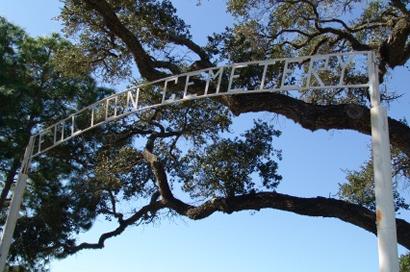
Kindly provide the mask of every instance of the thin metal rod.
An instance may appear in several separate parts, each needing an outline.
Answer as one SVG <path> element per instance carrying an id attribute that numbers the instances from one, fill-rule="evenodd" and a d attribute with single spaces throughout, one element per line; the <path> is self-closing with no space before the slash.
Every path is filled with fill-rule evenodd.
<path id="1" fill-rule="evenodd" d="M 375 55 L 372 51 L 369 57 L 369 90 L 371 102 L 371 125 L 372 141 L 374 174 L 376 205 L 376 217 L 378 245 L 379 263 L 379 272 L 399 272 L 399 263 L 397 245 L 397 236 L 394 205 L 392 179 L 392 172 L 387 113 L 384 108 L 380 105 L 380 97 L 378 71 Z"/>
<path id="2" fill-rule="evenodd" d="M 31 157 L 33 151 L 34 141 L 34 137 L 30 137 L 29 143 L 26 148 L 21 167 L 19 173 L 15 189 L 14 190 L 12 200 L 9 209 L 8 214 L 0 244 L 0 271 L 3 272 L 5 268 L 6 262 L 16 224 L 19 214 L 20 207 L 22 202 L 23 196 L 27 181 L 29 169 L 30 169 Z"/>

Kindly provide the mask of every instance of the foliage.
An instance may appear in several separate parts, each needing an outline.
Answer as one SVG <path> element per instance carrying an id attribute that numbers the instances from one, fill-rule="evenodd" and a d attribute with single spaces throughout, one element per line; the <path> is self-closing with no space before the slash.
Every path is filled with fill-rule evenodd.
<path id="1" fill-rule="evenodd" d="M 339 194 L 340 198 L 348 201 L 368 208 L 373 211 L 377 210 L 376 209 L 375 202 L 374 184 L 373 177 L 373 164 L 371 160 L 361 167 L 360 170 L 347 171 L 347 183 L 341 184 L 339 186 Z M 409 204 L 406 203 L 405 199 L 401 197 L 397 189 L 397 184 L 396 182 L 393 195 L 395 202 L 396 211 L 402 210 L 407 210 L 410 208 Z"/>
<path id="2" fill-rule="evenodd" d="M 271 146 L 272 137 L 281 135 L 279 131 L 273 129 L 273 127 L 263 122 L 256 122 L 254 127 L 248 131 L 243 135 L 244 139 L 237 137 L 233 139 L 224 139 L 215 143 L 207 145 L 201 152 L 197 149 L 193 150 L 183 158 L 185 164 L 180 172 L 185 182 L 183 188 L 193 197 L 203 197 L 204 199 L 221 196 L 232 197 L 239 194 L 243 194 L 253 192 L 259 188 L 272 189 L 276 188 L 282 178 L 277 172 L 278 164 L 272 160 L 276 155 L 281 158 L 280 151 L 276 150 Z M 258 174 L 262 180 L 261 186 L 256 186 L 255 181 L 254 172 Z"/>
<path id="3" fill-rule="evenodd" d="M 100 69 L 104 78 L 114 80 L 120 78 L 124 78 L 131 75 L 131 62 L 134 55 L 123 41 L 118 37 L 109 33 L 104 21 L 97 13 L 86 8 L 86 4 L 76 1 L 66 1 L 64 8 L 60 14 L 60 18 L 64 24 L 64 30 L 69 35 L 78 35 L 81 46 L 68 48 L 62 56 L 68 58 L 62 63 L 64 70 L 69 71 L 75 70 L 78 67 L 85 67 L 89 69 Z M 177 35 L 179 39 L 191 39 L 187 24 L 176 16 L 176 10 L 170 1 L 146 0 L 148 1 L 111 1 L 112 8 L 116 10 L 118 18 L 129 26 L 129 31 L 133 33 L 138 33 L 142 43 L 152 54 L 167 58 L 178 64 L 181 60 L 174 55 L 172 48 L 168 47 L 164 40 L 169 39 Z M 165 66 L 161 68 L 169 68 Z M 78 30 L 80 33 L 76 34 Z"/>
<path id="4" fill-rule="evenodd" d="M 150 110 L 123 120 L 119 123 L 105 127 L 98 133 L 87 133 L 87 144 L 82 144 L 79 138 L 35 159 L 30 176 L 32 181 L 29 185 L 23 205 L 24 216 L 19 220 L 10 257 L 11 263 L 18 263 L 33 271 L 44 269 L 51 257 L 63 257 L 73 251 L 76 245 L 76 236 L 79 232 L 89 230 L 97 216 L 103 216 L 109 220 L 124 220 L 126 214 L 133 212 L 120 210 L 117 206 L 121 201 L 149 200 L 158 189 L 154 172 L 142 155 L 149 144 L 153 153 L 158 154 L 166 169 L 171 172 L 173 182 L 181 182 L 187 179 L 186 172 L 182 170 L 189 165 L 185 163 L 202 163 L 206 161 L 223 161 L 225 153 L 218 151 L 222 143 L 231 143 L 230 149 L 242 146 L 242 153 L 237 154 L 238 163 L 245 164 L 247 169 L 236 182 L 237 188 L 244 188 L 248 191 L 257 189 L 247 175 L 257 170 L 263 179 L 261 186 L 272 188 L 277 186 L 280 176 L 276 173 L 277 165 L 269 156 L 275 152 L 270 145 L 272 136 L 279 136 L 279 132 L 263 122 L 256 123 L 255 128 L 244 134 L 245 139 L 223 140 L 223 134 L 228 132 L 231 116 L 225 107 L 211 100 L 197 102 L 155 110 Z M 17 78 L 15 85 L 7 85 L 10 94 L 19 93 L 21 101 L 9 96 L 4 96 L 9 107 L 2 117 L 10 122 L 3 129 L 10 129 L 15 126 L 13 133 L 25 140 L 14 149 L 22 150 L 29 134 L 50 123 L 63 118 L 74 110 L 107 95 L 108 90 L 95 87 L 94 81 L 88 76 L 81 77 L 68 74 L 62 75 L 60 71 L 61 65 L 56 65 L 59 53 L 72 45 L 58 36 L 34 39 L 29 37 L 17 28 L 25 37 L 17 41 L 25 45 L 12 54 L 17 60 L 21 55 L 30 56 L 31 65 L 25 64 L 27 56 L 18 61 L 24 69 L 25 75 L 42 75 L 46 82 L 27 76 L 26 81 Z M 17 118 L 25 118 L 31 115 L 34 121 L 24 127 L 23 131 L 19 130 Z M 156 215 L 142 217 L 139 223 L 148 223 L 156 219 Z M 220 177 L 227 182 L 236 177 L 223 172 Z M 201 171 L 201 167 L 196 167 L 189 172 L 197 177 Z M 30 108 L 31 104 L 23 104 L 23 99 L 39 101 Z M 185 145 L 176 144 L 179 139 L 185 139 Z M 203 176 L 204 181 L 198 178 L 199 183 L 205 184 L 207 178 Z M 244 189 L 232 192 L 236 194 L 245 193 Z M 5 145 L 12 147 L 16 145 L 8 141 Z M 24 117 L 15 116 L 19 110 Z M 197 150 L 205 150 L 199 157 Z M 244 148 L 250 145 L 255 147 L 249 150 Z M 4 173 L 11 176 L 15 177 L 15 173 Z M 29 67 L 34 67 L 39 70 L 32 71 Z M 6 26 L 13 27 L 5 21 Z M 32 93 L 27 90 L 26 83 Z"/>
<path id="5" fill-rule="evenodd" d="M 289 97 L 288 93 L 251 94 L 200 100 L 143 112 L 102 128 L 96 133 L 89 133 L 87 144 L 77 139 L 36 159 L 33 165 L 32 180 L 24 204 L 24 216 L 19 222 L 11 260 L 33 268 L 52 257 L 64 257 L 84 249 L 103 248 L 105 240 L 122 233 L 128 226 L 152 223 L 166 213 L 197 219 L 202 219 L 217 211 L 228 213 L 235 211 L 274 208 L 306 215 L 336 217 L 374 233 L 374 201 L 371 162 L 365 164 L 360 170 L 347 172 L 347 183 L 340 186 L 339 199 L 325 198 L 301 198 L 278 193 L 277 188 L 282 179 L 278 169 L 281 151 L 274 149 L 274 138 L 281 134 L 272 125 L 258 120 L 240 136 L 230 136 L 230 126 L 233 115 L 264 111 L 285 116 L 309 130 L 328 129 L 351 129 L 369 135 L 369 98 L 365 90 L 354 90 L 333 90 L 329 93 L 306 90 Z M 10 151 L 1 153 L 2 179 L 13 181 L 21 154 L 29 133 L 107 94 L 108 90 L 97 88 L 89 73 L 99 74 L 102 80 L 111 81 L 132 77 L 132 68 L 135 64 L 142 82 L 223 63 L 278 57 L 356 50 L 376 50 L 380 60 L 379 69 L 382 80 L 390 68 L 404 65 L 410 57 L 410 12 L 406 1 L 314 1 L 227 0 L 227 8 L 236 18 L 236 24 L 224 32 L 209 35 L 207 45 L 199 46 L 192 38 L 188 25 L 180 18 L 170 0 L 65 0 L 60 16 L 65 33 L 76 42 L 70 43 L 58 36 L 34 39 L 3 20 L 1 26 L 2 51 L 0 100 L 1 112 L 0 146 Z M 409 137 L 410 129 L 406 123 L 389 118 L 392 143 L 396 150 L 393 161 L 396 176 L 408 177 Z M 96 243 L 77 243 L 76 236 L 80 231 L 88 230 L 99 216 L 118 223 L 115 230 L 102 234 Z M 396 209 L 407 209 L 408 205 L 396 191 Z M 410 239 L 399 235 L 399 243 L 410 248 Z M 407 233 L 410 229 L 410 223 L 400 221 L 399 227 Z M 383 99 L 398 99 L 390 93 L 384 93 Z M 153 98 L 155 92 L 147 92 L 148 99 Z"/>
<path id="6" fill-rule="evenodd" d="M 403 254 L 400 258 L 400 272 L 406 272 L 410 271 L 410 255 L 408 254 L 404 255 Z"/>
<path id="7" fill-rule="evenodd" d="M 21 29 L 0 18 L 0 147 L 2 151 L 0 155 L 1 205 L 2 221 L 4 220 L 5 205 L 9 200 L 9 192 L 16 177 L 21 158 L 30 134 L 42 127 L 65 117 L 73 111 L 91 103 L 110 93 L 110 90 L 97 87 L 93 79 L 87 75 L 78 75 L 74 77 L 64 77 L 55 67 L 57 51 L 71 45 L 57 34 L 47 37 L 31 38 Z M 54 151 L 54 157 L 40 157 L 34 164 L 32 178 L 24 204 L 24 216 L 19 221 L 15 236 L 16 240 L 11 253 L 11 261 L 25 263 L 33 268 L 39 265 L 38 270 L 47 261 L 54 250 L 53 245 L 62 239 L 66 239 L 81 229 L 88 229 L 95 215 L 93 211 L 78 213 L 79 209 L 86 211 L 87 207 L 78 207 L 73 199 L 77 192 L 64 186 L 67 181 L 77 176 L 92 158 L 99 141 L 95 135 L 88 146 L 82 147 L 73 143 Z"/>

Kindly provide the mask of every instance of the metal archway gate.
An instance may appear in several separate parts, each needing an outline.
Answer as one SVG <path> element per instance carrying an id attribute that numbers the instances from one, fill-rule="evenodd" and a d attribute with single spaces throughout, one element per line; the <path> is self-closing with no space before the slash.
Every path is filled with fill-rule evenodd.
<path id="1" fill-rule="evenodd" d="M 214 67 L 169 77 L 137 86 L 115 94 L 101 100 L 40 131 L 31 137 L 25 152 L 10 206 L 0 245 L 0 271 L 4 270 L 30 168 L 31 159 L 51 149 L 56 146 L 93 128 L 136 112 L 190 100 L 219 96 L 241 94 L 274 92 L 309 91 L 317 91 L 345 89 L 368 89 L 371 105 L 371 127 L 376 203 L 376 215 L 379 261 L 379 272 L 399 272 L 395 216 L 392 186 L 392 176 L 390 146 L 386 112 L 380 103 L 379 81 L 377 63 L 375 53 L 371 51 L 364 51 L 291 58 L 284 58 L 233 64 L 219 67 Z M 238 83 L 244 80 L 240 71 L 250 67 L 259 72 L 256 80 L 249 78 L 248 84 Z M 202 92 L 193 92 L 189 87 L 196 82 L 202 82 Z M 354 72 L 359 73 L 361 80 L 352 81 L 349 77 Z M 148 92 L 156 94 L 148 99 L 143 92 Z M 85 125 L 80 126 L 78 120 L 88 120 Z M 226 80 L 226 84 L 222 84 L 222 79 Z"/>

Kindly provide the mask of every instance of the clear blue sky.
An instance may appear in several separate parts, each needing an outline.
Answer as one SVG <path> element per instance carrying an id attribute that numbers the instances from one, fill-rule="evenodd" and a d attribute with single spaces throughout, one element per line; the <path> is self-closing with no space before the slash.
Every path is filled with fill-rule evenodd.
<path id="1" fill-rule="evenodd" d="M 205 272 L 234 271 L 238 272 L 261 271 L 271 271 L 286 272 L 294 271 L 337 272 L 372 272 L 378 268 L 376 236 L 361 229 L 334 219 L 312 218 L 279 211 L 267 210 L 256 213 L 243 212 L 230 215 L 215 214 L 205 220 L 195 221 L 180 218 L 166 219 L 153 226 L 131 227 L 120 236 L 107 241 L 105 249 L 83 251 L 64 260 L 51 262 L 51 272 L 89 272 L 128 271 L 175 272 L 186 271 Z M 284 134 L 277 141 L 277 147 L 284 150 L 284 158 L 280 166 L 280 172 L 285 178 L 277 191 L 299 196 L 334 195 L 337 191 L 337 184 L 344 181 L 343 169 L 355 169 L 368 157 L 370 137 L 349 131 L 320 131 L 312 133 L 283 118 L 277 118 L 276 125 Z M 17 24 L 33 35 L 46 35 L 61 29 L 59 23 L 51 19 L 59 14 L 59 2 L 48 0 L 2 0 L 0 6 L 0 15 Z M 225 26 L 233 23 L 225 10 L 224 1 L 216 0 L 203 1 L 202 6 L 196 7 L 196 0 L 173 0 L 180 15 L 191 27 L 196 42 L 203 43 L 207 34 L 223 30 Z M 404 94 L 410 82 L 406 71 L 402 69 L 393 72 L 392 79 L 388 81 L 387 86 Z M 391 115 L 397 118 L 410 117 L 410 100 L 407 93 L 399 104 L 392 105 Z M 234 124 L 235 132 L 239 132 L 249 125 L 253 117 L 268 119 L 273 118 L 272 114 L 262 113 L 236 117 Z M 90 232 L 81 235 L 83 240 L 91 242 L 95 241 L 101 232 L 109 230 L 114 227 L 100 219 Z"/>

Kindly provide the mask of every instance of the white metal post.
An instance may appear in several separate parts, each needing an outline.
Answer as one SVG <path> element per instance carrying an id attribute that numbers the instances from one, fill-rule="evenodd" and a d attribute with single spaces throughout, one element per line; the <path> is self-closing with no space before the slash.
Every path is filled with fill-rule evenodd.
<path id="1" fill-rule="evenodd" d="M 399 263 L 397 245 L 397 239 L 395 213 L 393 195 L 391 158 L 390 149 L 390 145 L 388 129 L 388 122 L 386 110 L 380 104 L 380 98 L 378 68 L 375 53 L 370 51 L 369 56 L 369 90 L 371 102 L 371 127 L 374 173 L 376 205 L 376 217 L 378 244 L 379 264 L 379 272 L 399 272 Z"/>
<path id="2" fill-rule="evenodd" d="M 9 250 L 10 246 L 12 242 L 13 235 L 18 217 L 20 208 L 22 202 L 23 196 L 27 181 L 31 158 L 32 153 L 34 144 L 34 139 L 35 138 L 31 137 L 28 145 L 26 148 L 22 163 L 21 169 L 20 169 L 17 181 L 16 186 L 13 192 L 13 195 L 3 233 L 1 240 L 0 249 L 0 272 L 4 271 Z"/>
<path id="3" fill-rule="evenodd" d="M 376 203 L 376 216 L 379 256 L 379 272 L 399 272 L 395 215 L 393 197 L 392 174 L 390 148 L 386 111 L 380 106 L 380 99 L 378 71 L 374 52 L 345 53 L 351 61 L 351 56 L 368 54 L 369 60 L 368 66 L 369 84 L 343 84 L 344 74 L 344 67 L 347 62 L 343 64 L 338 86 L 324 85 L 317 76 L 320 86 L 306 86 L 313 89 L 355 88 L 369 87 L 371 106 L 371 125 L 373 156 Z M 73 119 L 84 110 L 92 109 L 90 126 L 78 133 L 72 131 L 71 135 L 62 135 L 61 142 L 55 140 L 53 145 L 46 148 L 41 148 L 41 139 L 44 132 L 52 128 L 64 123 L 68 118 L 59 122 L 31 137 L 27 148 L 14 192 L 0 246 L 0 272 L 3 272 L 14 231 L 26 183 L 32 155 L 36 156 L 96 126 L 115 119 L 107 119 L 94 125 L 94 108 L 105 99 L 75 113 L 70 118 Z M 166 82 L 177 81 L 179 77 L 190 75 L 190 73 L 178 75 L 145 84 L 149 86 L 155 83 L 165 82 L 162 103 L 158 104 L 147 105 L 145 109 L 162 106 L 170 103 L 170 101 L 164 101 L 166 94 Z M 217 68 L 209 68 L 201 71 L 208 71 L 211 79 L 220 74 L 216 93 L 208 94 L 209 81 L 207 83 L 204 96 L 195 97 L 195 99 L 224 95 L 227 93 L 219 91 L 222 73 L 213 73 Z M 288 62 L 313 59 L 311 56 L 294 59 L 284 59 L 270 60 L 269 63 L 284 62 L 286 71 Z M 281 88 L 253 90 L 252 91 L 268 92 L 286 90 L 293 90 L 296 86 L 285 86 L 282 79 Z M 236 67 L 253 63 L 266 64 L 266 61 L 257 61 L 220 67 L 218 71 L 231 67 Z M 331 56 L 342 59 L 343 53 L 318 56 L 328 62 Z M 145 108 L 134 108 L 120 116 L 124 116 Z M 39 142 L 38 148 L 33 155 L 34 138 Z M 250 91 L 245 89 L 229 94 L 249 93 Z M 127 98 L 131 90 L 125 90 L 124 92 L 116 94 L 116 96 L 127 93 Z M 308 75 L 319 71 L 312 71 L 312 65 L 310 65 Z M 140 88 L 146 85 L 138 85 L 138 96 Z M 62 125 L 62 134 L 64 134 L 64 129 Z M 231 77 L 236 76 L 232 72 Z M 183 97 L 181 101 L 187 98 Z M 178 102 L 177 100 L 171 102 Z"/>

